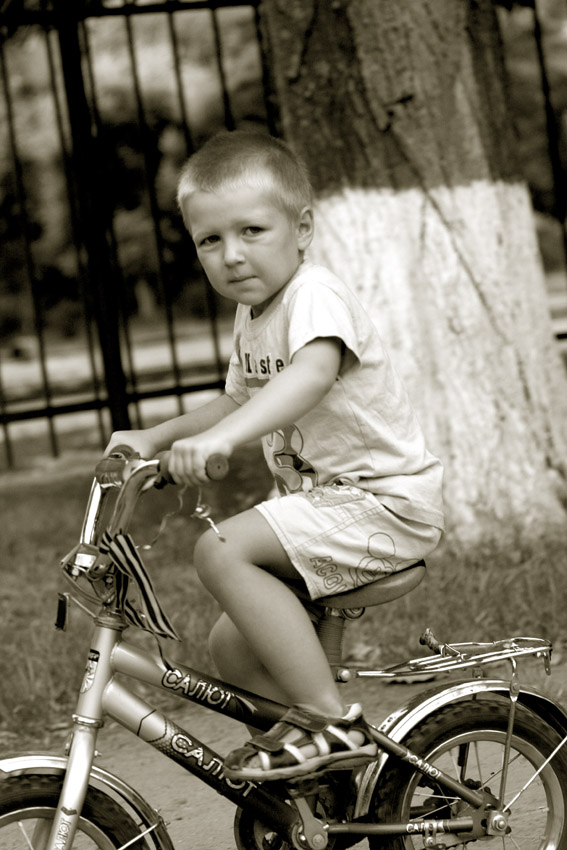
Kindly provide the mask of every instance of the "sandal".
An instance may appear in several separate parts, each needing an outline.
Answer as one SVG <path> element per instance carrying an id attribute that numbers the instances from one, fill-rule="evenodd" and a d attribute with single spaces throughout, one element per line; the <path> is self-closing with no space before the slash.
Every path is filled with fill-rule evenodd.
<path id="1" fill-rule="evenodd" d="M 266 734 L 256 736 L 243 746 L 232 751 L 225 759 L 224 775 L 229 779 L 261 781 L 302 777 L 320 770 L 328 765 L 338 768 L 354 767 L 376 758 L 377 748 L 368 725 L 362 716 L 360 705 L 354 703 L 344 717 L 336 719 L 325 717 L 300 708 L 292 707 L 284 715 Z"/>

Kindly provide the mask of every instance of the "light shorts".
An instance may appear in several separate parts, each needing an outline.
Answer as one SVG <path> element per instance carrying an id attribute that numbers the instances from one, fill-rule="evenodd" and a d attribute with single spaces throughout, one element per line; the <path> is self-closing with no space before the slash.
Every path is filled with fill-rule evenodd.
<path id="1" fill-rule="evenodd" d="M 412 565 L 435 549 L 441 537 L 441 531 L 436 527 L 399 516 L 380 502 L 376 495 L 347 483 L 316 487 L 310 491 L 286 495 L 261 502 L 256 508 L 268 522 L 306 585 L 311 599 L 343 592 L 363 585 Z"/>

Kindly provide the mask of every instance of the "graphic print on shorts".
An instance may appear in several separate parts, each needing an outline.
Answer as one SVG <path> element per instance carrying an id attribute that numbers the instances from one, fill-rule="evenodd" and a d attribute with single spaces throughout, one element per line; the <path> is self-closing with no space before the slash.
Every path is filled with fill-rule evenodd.
<path id="1" fill-rule="evenodd" d="M 396 546 L 395 542 L 391 536 L 384 532 L 376 532 L 369 537 L 367 549 L 368 553 L 359 563 L 357 571 L 362 570 L 375 577 L 377 573 L 390 574 L 395 571 L 397 563 L 400 561 L 396 556 Z"/>
<path id="2" fill-rule="evenodd" d="M 283 429 L 273 432 L 266 440 L 272 451 L 274 466 L 278 468 L 278 472 L 274 472 L 274 476 L 279 493 L 283 495 L 309 490 L 317 484 L 317 474 L 307 460 L 302 457 L 300 453 L 303 448 L 303 438 L 298 428 L 293 424 Z"/>
<path id="3" fill-rule="evenodd" d="M 368 555 L 362 558 L 356 569 L 350 569 L 351 577 L 355 583 L 363 584 L 376 579 L 381 575 L 386 576 L 416 563 L 416 558 L 410 558 L 404 559 L 400 558 L 396 551 L 396 544 L 393 538 L 385 532 L 376 532 L 369 537 L 367 549 Z"/>
<path id="4" fill-rule="evenodd" d="M 316 575 L 322 580 L 325 590 L 325 595 L 338 594 L 350 589 L 350 586 L 346 583 L 342 574 L 341 567 L 333 560 L 332 556 L 328 555 L 329 556 L 315 557 L 310 558 L 310 562 Z"/>
<path id="5" fill-rule="evenodd" d="M 316 575 L 322 579 L 326 594 L 337 594 L 367 584 L 383 576 L 393 573 L 401 560 L 395 556 L 396 548 L 393 538 L 385 532 L 376 532 L 369 537 L 367 547 L 368 555 L 362 558 L 356 567 L 349 567 L 337 564 L 331 555 L 310 558 L 310 562 Z M 345 580 L 346 571 L 350 579 Z"/>

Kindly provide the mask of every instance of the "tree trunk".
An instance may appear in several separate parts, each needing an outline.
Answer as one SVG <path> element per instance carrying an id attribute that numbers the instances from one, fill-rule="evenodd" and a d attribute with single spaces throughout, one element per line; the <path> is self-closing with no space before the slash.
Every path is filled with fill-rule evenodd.
<path id="1" fill-rule="evenodd" d="M 263 22 L 283 134 L 309 164 L 317 194 L 315 259 L 324 262 L 350 283 L 368 306 L 409 389 L 432 449 L 445 464 L 445 492 L 449 541 L 460 552 L 482 543 L 482 551 L 515 551 L 544 537 L 565 540 L 567 429 L 567 381 L 552 335 L 530 201 L 514 153 L 514 139 L 506 104 L 505 76 L 497 19 L 489 0 L 262 0 Z"/>

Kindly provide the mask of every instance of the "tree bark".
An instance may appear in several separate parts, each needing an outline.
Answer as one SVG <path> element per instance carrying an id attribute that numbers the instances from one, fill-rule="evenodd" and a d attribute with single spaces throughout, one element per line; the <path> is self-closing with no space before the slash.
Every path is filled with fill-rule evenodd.
<path id="1" fill-rule="evenodd" d="M 521 549 L 524 541 L 565 538 L 567 431 L 567 380 L 552 334 L 530 200 L 515 155 L 515 141 L 506 102 L 506 77 L 496 16 L 490 0 L 262 0 L 263 22 L 283 134 L 309 165 L 317 195 L 314 258 L 327 264 L 355 288 L 373 316 L 409 389 L 431 447 L 445 464 L 445 492 L 449 541 L 460 550 L 489 542 L 491 550 Z"/>

